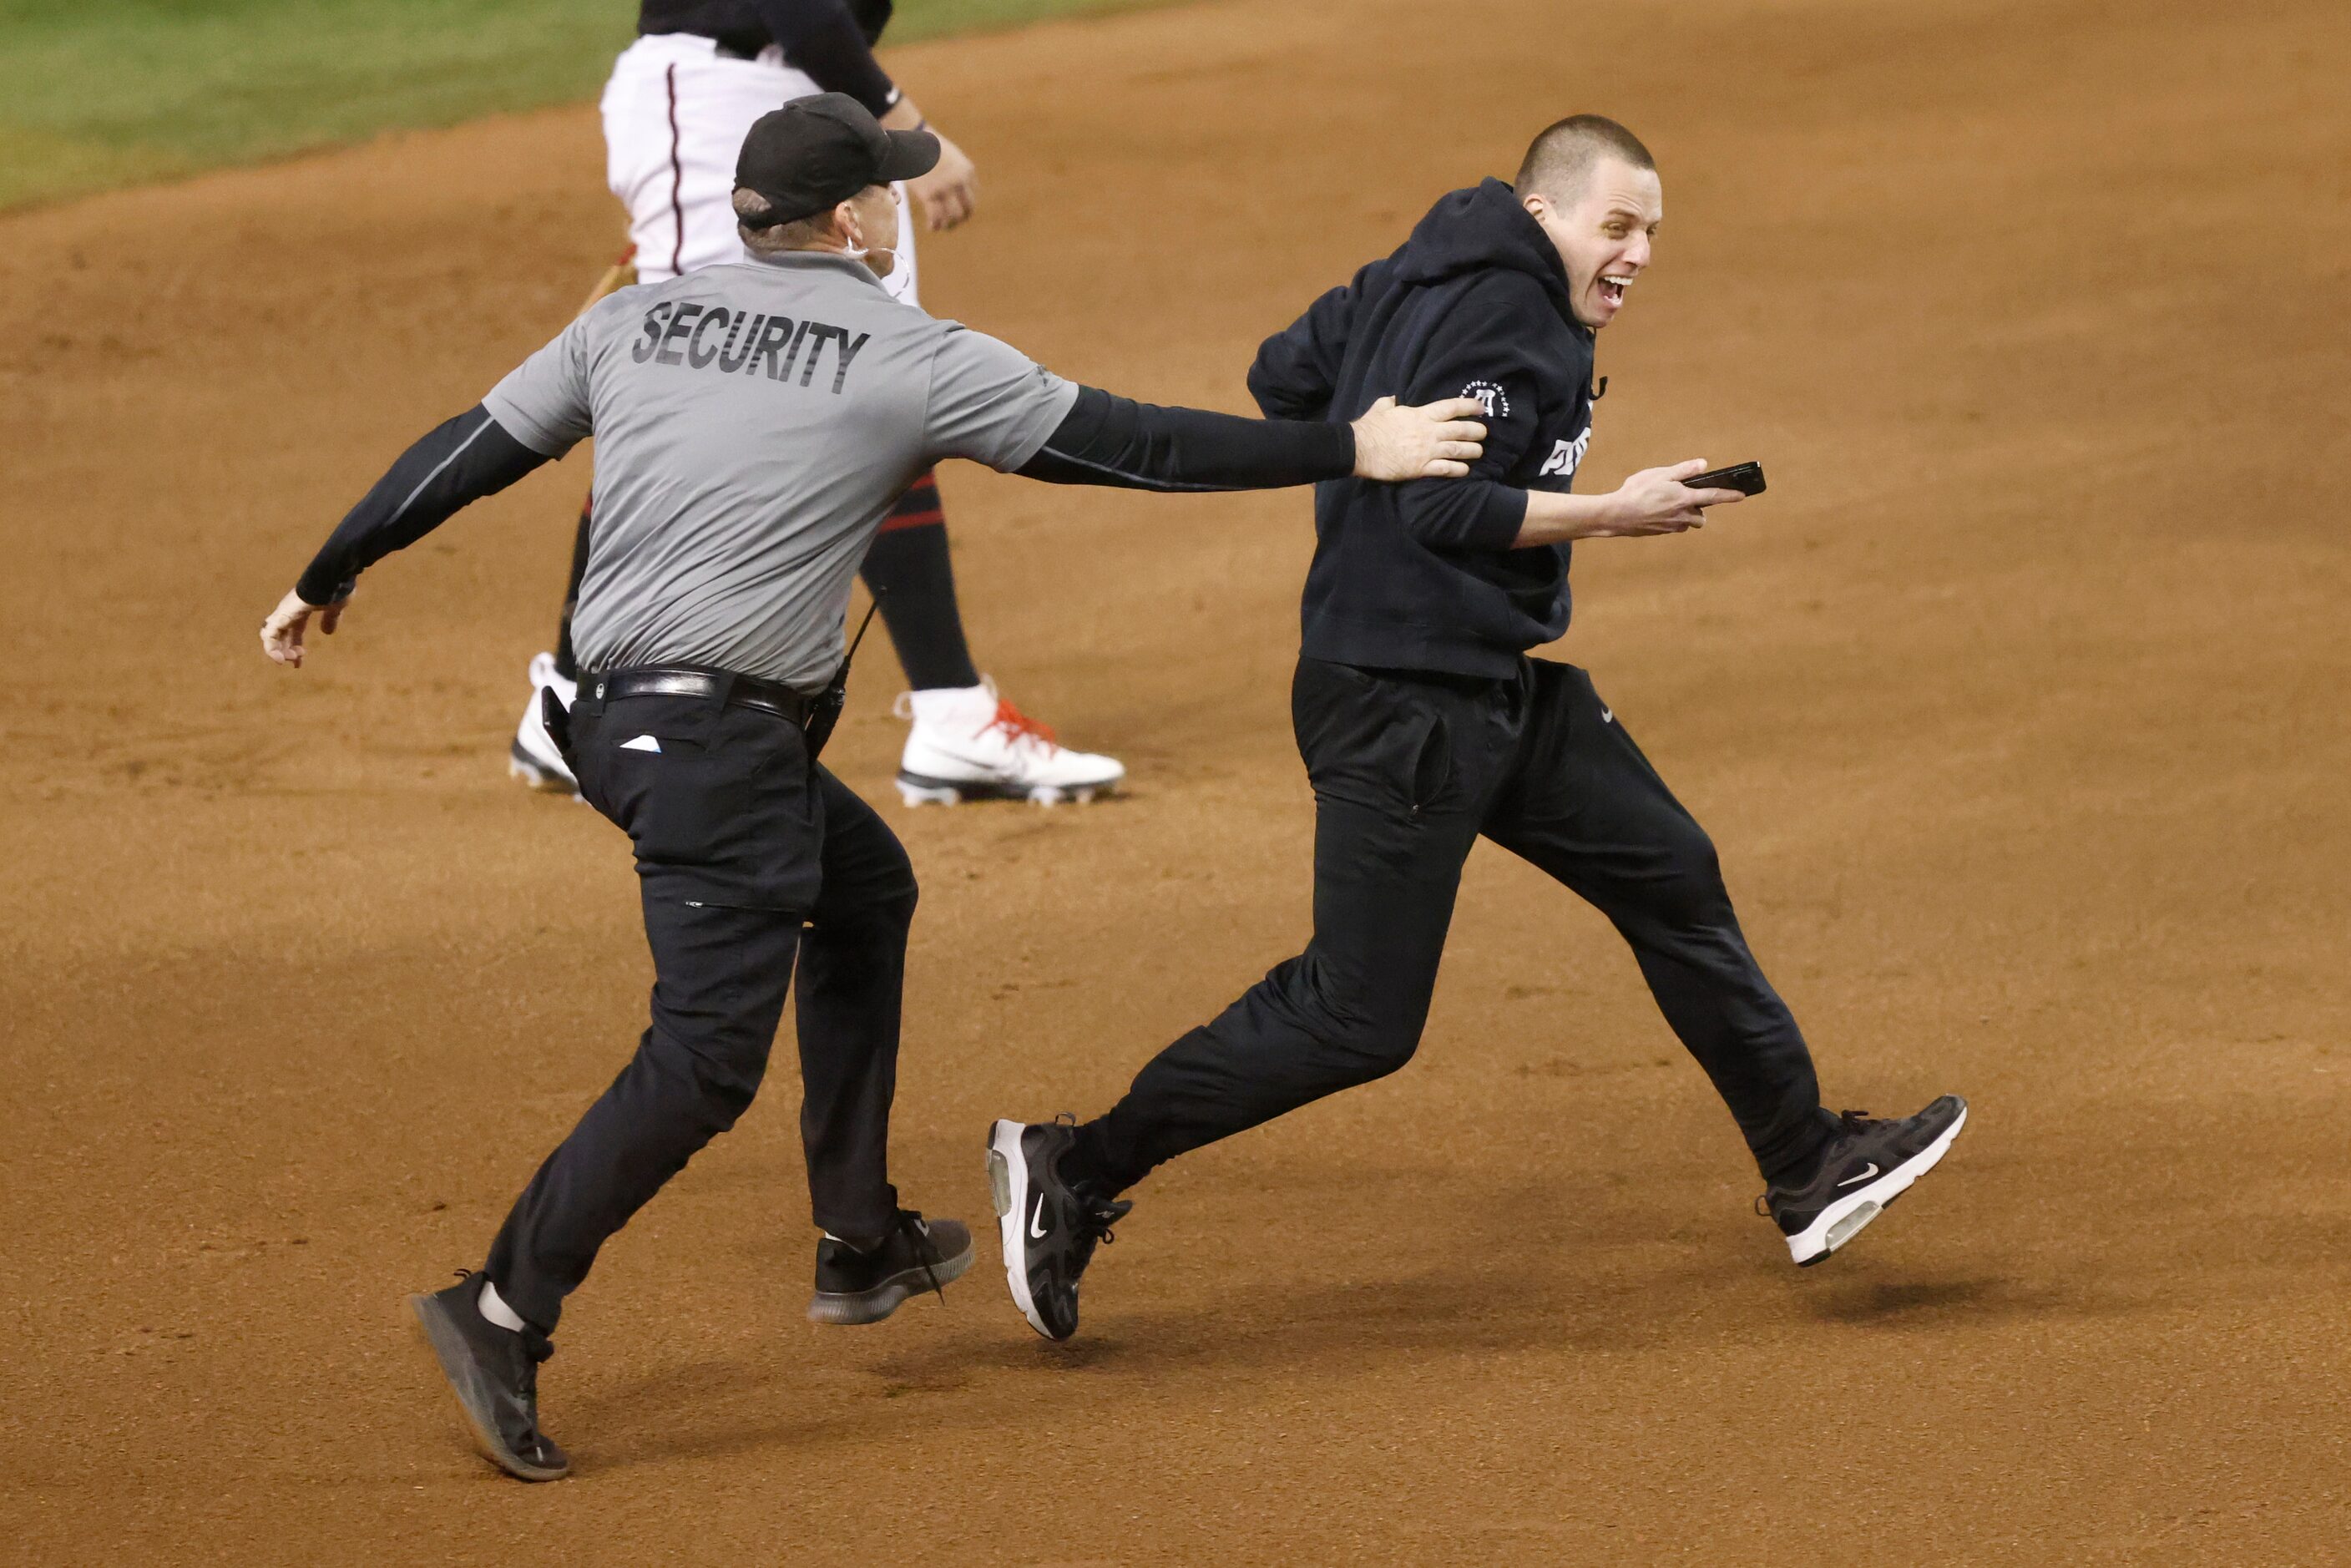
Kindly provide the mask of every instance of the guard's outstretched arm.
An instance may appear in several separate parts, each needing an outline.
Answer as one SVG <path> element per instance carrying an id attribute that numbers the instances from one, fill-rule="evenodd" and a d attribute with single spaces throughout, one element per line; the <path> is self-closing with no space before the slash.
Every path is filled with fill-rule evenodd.
<path id="1" fill-rule="evenodd" d="M 359 573 L 387 554 L 413 543 L 468 504 L 504 489 L 550 458 L 517 442 L 479 404 L 434 429 L 409 447 L 344 518 L 300 577 L 295 591 L 304 602 L 321 607 L 347 598 Z"/>
<path id="2" fill-rule="evenodd" d="M 1094 388 L 1081 386 L 1069 413 L 1033 456 L 1015 472 L 1044 482 L 1187 492 L 1274 488 L 1357 476 L 1385 480 L 1460 475 L 1478 455 L 1485 427 L 1473 419 L 1478 405 L 1461 399 L 1408 410 L 1384 400 L 1352 424 L 1317 421 L 1254 420 L 1201 410 L 1140 403 Z"/>
<path id="3" fill-rule="evenodd" d="M 1347 476 L 1355 460 L 1355 440 L 1348 425 L 1311 422 L 1255 420 L 1190 408 L 1147 405 L 1087 385 L 1081 388 L 1071 410 L 1019 475 L 1040 481 L 1179 492 L 1203 492 L 1278 487 Z"/>

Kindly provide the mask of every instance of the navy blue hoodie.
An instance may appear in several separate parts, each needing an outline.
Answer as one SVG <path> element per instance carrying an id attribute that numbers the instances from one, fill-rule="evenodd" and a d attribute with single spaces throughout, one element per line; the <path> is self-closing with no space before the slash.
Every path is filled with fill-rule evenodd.
<path id="1" fill-rule="evenodd" d="M 1441 198 L 1400 248 L 1316 300 L 1294 325 L 1264 343 L 1248 378 L 1250 392 L 1268 417 L 1351 422 L 1384 394 L 1408 405 L 1468 395 L 1484 402 L 1489 435 L 1469 478 L 1388 486 L 1349 477 L 1316 486 L 1317 547 L 1303 592 L 1302 650 L 1307 656 L 1360 665 L 1506 677 L 1527 650 L 1559 638 L 1569 623 L 1568 545 L 1514 549 L 1529 488 L 1566 492 L 1591 438 L 1593 333 L 1573 317 L 1569 280 L 1557 251 L 1507 183 L 1492 179 Z"/>

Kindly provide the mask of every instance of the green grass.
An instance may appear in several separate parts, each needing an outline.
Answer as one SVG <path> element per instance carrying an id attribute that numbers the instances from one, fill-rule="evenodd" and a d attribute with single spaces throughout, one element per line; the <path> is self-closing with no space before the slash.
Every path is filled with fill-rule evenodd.
<path id="1" fill-rule="evenodd" d="M 447 125 L 482 115 L 591 99 L 634 27 L 633 0 L 0 0 L 0 208 L 161 180 L 358 140 L 389 129 Z M 889 42 L 1017 25 L 1047 16 L 1114 8 L 1138 0 L 899 0 Z"/>

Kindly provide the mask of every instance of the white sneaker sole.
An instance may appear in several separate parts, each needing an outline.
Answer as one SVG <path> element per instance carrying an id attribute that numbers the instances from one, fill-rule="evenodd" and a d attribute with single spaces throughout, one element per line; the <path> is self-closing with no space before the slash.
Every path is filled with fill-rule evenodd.
<path id="1" fill-rule="evenodd" d="M 970 800 L 1016 800 L 1048 808 L 1064 803 L 1089 804 L 1098 796 L 1114 792 L 1119 780 L 1082 785 L 1014 785 L 985 780 L 953 781 L 901 772 L 896 780 L 904 803 L 910 808 L 931 804 L 953 806 Z"/>
<path id="2" fill-rule="evenodd" d="M 1786 1238 L 1793 1261 L 1803 1268 L 1821 1262 L 1851 1240 L 1943 1157 L 1969 1118 L 1964 1106 L 1951 1125 L 1930 1145 L 1910 1159 L 1882 1174 L 1877 1179 L 1831 1203 L 1807 1229 Z"/>
<path id="3" fill-rule="evenodd" d="M 1013 1301 L 1031 1327 L 1043 1337 L 1053 1337 L 1040 1319 L 1026 1273 L 1026 1243 L 1023 1217 L 1029 1212 L 1030 1190 L 1027 1164 L 1020 1146 L 1026 1124 L 1005 1118 L 994 1122 L 987 1149 L 991 1196 L 998 1218 L 1000 1242 L 1008 1286 Z"/>

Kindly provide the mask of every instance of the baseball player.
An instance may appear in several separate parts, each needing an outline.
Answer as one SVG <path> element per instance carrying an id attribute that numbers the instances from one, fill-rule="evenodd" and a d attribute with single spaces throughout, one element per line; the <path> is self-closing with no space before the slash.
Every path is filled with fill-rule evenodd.
<path id="1" fill-rule="evenodd" d="M 1405 410 L 1384 399 L 1351 423 L 1249 420 L 1137 403 L 1056 378 L 1006 345 L 890 296 L 901 213 L 890 186 L 935 168 L 944 148 L 928 131 L 886 131 L 854 99 L 829 93 L 760 117 L 742 146 L 734 200 L 748 256 L 619 293 L 589 311 L 469 409 L 417 442 L 350 512 L 262 628 L 268 656 L 298 665 L 309 620 L 332 632 L 364 567 L 593 434 L 599 516 L 575 620 L 582 672 L 575 705 L 549 707 L 550 730 L 588 800 L 632 836 L 656 977 L 650 1021 L 633 1059 L 529 1181 L 477 1273 L 411 1302 L 474 1429 L 495 1463 L 527 1480 L 561 1477 L 569 1460 L 538 1426 L 535 1380 L 564 1305 L 611 1235 L 754 1098 L 795 972 L 804 1143 L 819 1244 L 810 1317 L 832 1324 L 878 1322 L 914 1290 L 944 1286 L 970 1264 L 967 1228 L 902 1207 L 885 1170 L 904 961 L 917 886 L 904 850 L 881 818 L 815 761 L 846 680 L 843 618 L 856 563 L 910 478 L 951 455 L 1050 482 L 1196 490 L 1465 475 L 1483 431 L 1468 399 Z"/>
<path id="2" fill-rule="evenodd" d="M 619 57 L 601 101 L 611 187 L 630 212 L 632 264 L 610 273 L 599 294 L 623 281 L 659 282 L 708 266 L 741 260 L 731 199 L 736 155 L 753 120 L 789 99 L 833 89 L 855 98 L 890 129 L 928 128 L 918 107 L 892 80 L 871 53 L 892 13 L 891 0 L 641 0 L 638 39 Z M 1011 797 L 1044 803 L 1089 800 L 1119 785 L 1124 770 L 1116 758 L 1061 747 L 1052 731 L 1000 697 L 975 666 L 960 618 L 942 504 L 933 475 L 916 476 L 874 538 L 861 569 L 913 689 L 899 697 L 899 716 L 911 720 L 897 781 L 906 803 L 956 803 L 967 798 Z M 533 693 L 509 747 L 509 772 L 535 787 L 577 794 L 576 783 L 541 722 L 538 690 L 552 687 L 568 705 L 578 675 L 570 617 L 590 551 L 594 500 L 582 505 L 556 649 L 531 661 Z M 918 209 L 935 230 L 955 227 L 975 210 L 977 185 L 971 160 L 942 135 L 939 165 L 901 189 L 898 261 L 883 285 L 895 299 L 918 304 L 913 214 Z"/>
<path id="3" fill-rule="evenodd" d="M 1341 480 L 1320 486 L 1291 710 L 1317 803 L 1312 941 L 1217 1018 L 1162 1051 L 1107 1115 L 1083 1124 L 995 1123 L 987 1156 L 1011 1293 L 1034 1329 L 1057 1340 L 1076 1331 L 1079 1275 L 1129 1204 L 1118 1196 L 1165 1160 L 1405 1065 L 1423 1030 L 1464 860 L 1480 834 L 1547 872 L 1606 914 L 1630 945 L 1661 1011 L 1729 1105 L 1767 1184 L 1761 1199 L 1799 1265 L 1823 1261 L 1940 1159 L 1965 1121 L 1965 1103 L 1949 1095 L 1900 1121 L 1825 1113 L 1804 1039 L 1748 950 L 1708 836 L 1668 790 L 1583 670 L 1527 656 L 1567 629 L 1569 549 L 1579 538 L 1681 533 L 1740 492 L 1686 486 L 1703 461 L 1641 471 L 1604 497 L 1569 493 L 1592 434 L 1593 344 L 1649 265 L 1662 211 L 1661 184 L 1649 152 L 1615 121 L 1577 115 L 1537 136 L 1512 186 L 1494 180 L 1444 196 L 1394 255 L 1366 266 L 1260 349 L 1249 385 L 1269 417 L 1345 420 L 1378 388 L 1412 399 L 1460 394 L 1480 400 L 1489 432 L 1469 483 L 1383 488 Z"/>

